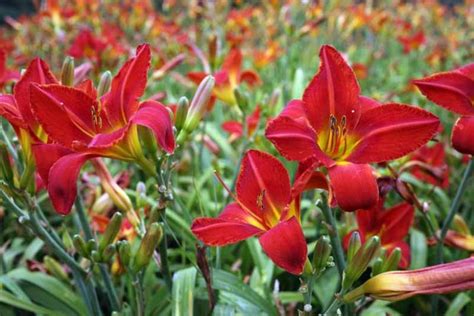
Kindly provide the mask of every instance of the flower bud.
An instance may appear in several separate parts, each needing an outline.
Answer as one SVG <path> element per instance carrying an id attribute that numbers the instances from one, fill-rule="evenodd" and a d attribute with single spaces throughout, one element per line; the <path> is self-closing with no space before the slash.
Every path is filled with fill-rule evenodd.
<path id="1" fill-rule="evenodd" d="M 43 260 L 43 262 L 44 266 L 49 273 L 57 278 L 65 281 L 69 281 L 69 278 L 66 272 L 63 268 L 60 263 L 53 258 L 49 256 L 45 256 Z"/>
<path id="2" fill-rule="evenodd" d="M 102 263 L 103 262 L 109 262 L 113 255 L 115 254 L 116 250 L 116 245 L 114 244 L 109 244 L 100 255 Z"/>
<path id="3" fill-rule="evenodd" d="M 249 104 L 248 100 L 248 96 L 244 93 L 240 92 L 240 90 L 236 88 L 233 92 L 238 106 L 240 110 L 244 113 L 246 113 Z"/>
<path id="4" fill-rule="evenodd" d="M 160 224 L 156 223 L 152 223 L 150 226 L 141 242 L 139 247 L 134 257 L 133 268 L 134 273 L 136 273 L 148 265 L 153 255 L 155 249 L 161 240 L 163 234 L 163 230 Z"/>
<path id="5" fill-rule="evenodd" d="M 184 126 L 184 130 L 188 132 L 192 132 L 198 125 L 200 121 L 204 115 L 207 104 L 210 98 L 215 84 L 215 80 L 213 76 L 209 75 L 203 79 L 199 85 L 195 94 L 191 102 L 186 120 Z"/>
<path id="6" fill-rule="evenodd" d="M 117 212 L 112 216 L 112 217 L 109 222 L 107 227 L 100 241 L 99 246 L 99 253 L 102 255 L 106 248 L 111 244 L 112 244 L 120 231 L 123 217 L 121 213 Z"/>
<path id="7" fill-rule="evenodd" d="M 348 263 L 348 264 L 344 272 L 343 281 L 342 285 L 343 289 L 349 289 L 352 285 L 362 274 L 367 268 L 370 263 L 376 256 L 380 248 L 380 238 L 377 236 L 373 236 L 359 249 L 353 257 L 352 261 Z"/>
<path id="8" fill-rule="evenodd" d="M 101 76 L 98 87 L 97 92 L 99 97 L 104 95 L 105 94 L 110 90 L 112 79 L 112 75 L 110 71 L 105 71 Z"/>
<path id="9" fill-rule="evenodd" d="M 384 261 L 383 259 L 379 257 L 380 258 L 375 259 L 372 268 L 372 274 L 370 275 L 374 276 L 379 274 L 383 272 L 383 267 Z"/>
<path id="10" fill-rule="evenodd" d="M 86 244 L 83 238 L 78 234 L 77 234 L 73 236 L 73 244 L 76 251 L 83 257 L 88 258 L 90 257 L 90 253 Z"/>
<path id="11" fill-rule="evenodd" d="M 129 245 L 128 241 L 122 240 L 124 241 L 120 241 L 117 243 L 117 247 L 119 259 L 123 267 L 128 268 L 129 264 L 130 264 L 131 252 L 130 243 Z"/>
<path id="12" fill-rule="evenodd" d="M 385 261 L 382 268 L 382 272 L 385 272 L 395 270 L 398 266 L 400 262 L 402 253 L 401 254 L 401 249 L 398 247 L 396 247 Z"/>
<path id="13" fill-rule="evenodd" d="M 65 247 L 68 252 L 72 252 L 74 248 L 73 240 L 72 240 L 71 236 L 68 231 L 69 230 L 65 230 L 62 235 L 62 240 Z"/>
<path id="14" fill-rule="evenodd" d="M 332 249 L 329 238 L 326 236 L 321 236 L 316 242 L 313 257 L 313 268 L 314 274 L 318 275 L 322 273 L 326 268 L 328 264 L 328 260 L 330 256 Z"/>
<path id="15" fill-rule="evenodd" d="M 218 39 L 215 33 L 214 33 L 209 36 L 208 46 L 209 56 L 209 61 L 212 68 L 213 69 L 215 69 L 217 60 L 218 43 Z"/>
<path id="16" fill-rule="evenodd" d="M 453 220 L 453 224 L 452 224 L 454 231 L 462 235 L 471 235 L 470 229 L 464 220 L 460 215 L 456 214 Z"/>
<path id="17" fill-rule="evenodd" d="M 1 179 L 2 179 L 8 184 L 12 185 L 14 180 L 14 175 L 11 162 L 9 153 L 6 144 L 2 143 L 0 143 L 0 173 Z"/>
<path id="18" fill-rule="evenodd" d="M 92 251 L 96 251 L 97 249 L 97 241 L 96 243 L 95 239 L 91 239 L 86 242 L 86 246 L 88 253 L 92 253 Z"/>
<path id="19" fill-rule="evenodd" d="M 74 72 L 75 68 L 74 63 L 74 58 L 69 56 L 67 56 L 64 60 L 61 71 L 61 81 L 62 85 L 67 86 L 73 86 L 74 82 Z"/>
<path id="20" fill-rule="evenodd" d="M 354 231 L 356 232 L 353 232 L 350 238 L 348 247 L 347 256 L 347 261 L 350 262 L 351 262 L 354 256 L 360 248 L 361 246 L 361 239 L 360 235 L 358 231 Z"/>
<path id="21" fill-rule="evenodd" d="M 188 114 L 189 104 L 189 100 L 185 97 L 184 96 L 179 99 L 177 106 L 175 121 L 175 126 L 178 132 L 183 128 Z"/>

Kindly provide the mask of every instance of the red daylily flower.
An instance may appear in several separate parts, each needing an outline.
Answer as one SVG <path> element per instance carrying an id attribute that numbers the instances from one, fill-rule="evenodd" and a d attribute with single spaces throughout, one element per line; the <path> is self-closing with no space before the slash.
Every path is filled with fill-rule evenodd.
<path id="1" fill-rule="evenodd" d="M 37 145 L 33 147 L 38 169 L 46 185 L 55 209 L 62 214 L 68 214 L 76 196 L 76 179 L 82 166 L 87 160 L 97 157 L 105 157 L 136 162 L 148 173 L 153 174 L 155 169 L 150 162 L 144 158 L 138 136 L 138 126 L 149 128 L 154 134 L 158 143 L 165 152 L 173 153 L 175 145 L 171 119 L 168 110 L 161 103 L 149 100 L 142 102 L 137 101 L 144 93 L 151 56 L 149 45 L 142 45 L 137 48 L 137 56 L 130 59 L 113 79 L 110 92 L 97 100 L 97 93 L 89 80 L 77 88 L 62 86 L 57 84 L 45 85 L 31 85 L 31 104 L 37 118 L 54 144 Z"/>
<path id="2" fill-rule="evenodd" d="M 103 52 L 107 47 L 107 43 L 102 39 L 97 37 L 93 34 L 91 30 L 87 29 L 82 29 L 76 37 L 68 52 L 69 55 L 75 58 L 87 58 L 91 60 L 100 64 L 101 62 L 101 56 Z"/>
<path id="3" fill-rule="evenodd" d="M 237 103 L 234 95 L 234 91 L 240 84 L 244 82 L 251 86 L 259 84 L 260 80 L 258 74 L 250 70 L 241 71 L 242 65 L 242 55 L 239 49 L 233 48 L 225 59 L 220 70 L 214 73 L 215 85 L 213 92 L 213 96 L 229 105 L 236 105 Z M 188 77 L 198 85 L 208 74 L 201 72 L 189 72 Z"/>
<path id="4" fill-rule="evenodd" d="M 400 43 L 403 47 L 403 52 L 406 54 L 410 53 L 413 50 L 415 50 L 425 43 L 426 39 L 424 32 L 420 30 L 420 31 L 417 32 L 411 35 L 402 35 L 397 38 Z"/>
<path id="5" fill-rule="evenodd" d="M 410 171 L 414 176 L 422 181 L 438 186 L 445 189 L 449 186 L 449 172 L 448 165 L 446 162 L 446 155 L 444 145 L 443 143 L 437 143 L 433 146 L 425 145 L 416 151 L 411 155 L 410 160 L 403 168 L 405 169 L 411 165 Z"/>
<path id="6" fill-rule="evenodd" d="M 453 128 L 451 137 L 452 145 L 456 150 L 464 154 L 474 155 L 474 63 L 473 63 L 452 71 L 440 73 L 418 80 L 412 81 L 428 99 L 440 106 L 448 110 L 456 113 L 462 115 L 456 122 Z"/>
<path id="7" fill-rule="evenodd" d="M 207 245 L 214 246 L 222 246 L 235 243 L 257 235 L 264 251 L 276 265 L 289 272 L 298 275 L 302 273 L 307 256 L 307 247 L 300 223 L 299 194 L 311 185 L 310 180 L 313 175 L 310 168 L 307 172 L 301 172 L 291 188 L 289 176 L 283 165 L 274 157 L 261 151 L 251 150 L 246 153 L 237 180 L 235 202 L 227 205 L 221 214 L 216 218 L 199 218 L 194 220 L 191 229 L 198 239 Z"/>
<path id="8" fill-rule="evenodd" d="M 302 100 L 292 100 L 278 117 L 269 123 L 266 130 L 266 136 L 284 157 L 290 160 L 304 161 L 311 158 L 320 161 L 328 170 L 333 196 L 341 208 L 346 211 L 370 208 L 376 204 L 379 196 L 377 184 L 369 163 L 383 162 L 401 157 L 417 149 L 431 139 L 438 129 L 439 121 L 437 117 L 424 110 L 406 105 L 393 103 L 380 105 L 375 101 L 360 95 L 360 89 L 354 74 L 338 51 L 332 47 L 326 45 L 321 48 L 320 57 L 322 62 L 319 71 L 305 90 Z"/>
<path id="9" fill-rule="evenodd" d="M 223 131 L 224 130 L 230 134 L 230 142 L 231 142 L 242 137 L 243 133 L 243 127 L 241 122 L 235 121 L 227 121 L 222 124 Z M 246 127 L 247 137 L 252 136 L 255 131 L 259 123 L 261 110 L 259 106 L 258 105 L 251 115 L 246 118 Z"/>
<path id="10" fill-rule="evenodd" d="M 414 210 L 413 206 L 405 202 L 399 204 L 388 209 L 384 209 L 384 201 L 380 198 L 378 205 L 368 210 L 357 210 L 356 215 L 358 229 L 350 232 L 344 238 L 344 246 L 347 248 L 351 236 L 354 231 L 358 231 L 363 243 L 371 237 L 376 235 L 380 237 L 382 247 L 387 251 L 387 257 L 397 247 L 401 248 L 402 257 L 399 266 L 402 268 L 408 268 L 410 261 L 410 247 L 403 239 L 407 236 L 414 219 Z"/>
<path id="11" fill-rule="evenodd" d="M 0 50 L 0 90 L 4 85 L 4 84 L 10 81 L 14 81 L 20 78 L 20 76 L 19 72 L 7 69 L 6 62 L 7 62 L 7 58 L 5 50 L 1 49 Z"/>

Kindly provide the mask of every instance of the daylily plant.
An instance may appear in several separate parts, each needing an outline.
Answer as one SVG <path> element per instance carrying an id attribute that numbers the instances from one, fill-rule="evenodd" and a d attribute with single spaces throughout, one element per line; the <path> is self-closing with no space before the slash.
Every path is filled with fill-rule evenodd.
<path id="1" fill-rule="evenodd" d="M 371 208 L 377 203 L 379 194 L 372 168 L 369 164 L 387 161 L 401 157 L 419 148 L 432 138 L 438 129 L 439 121 L 437 117 L 422 109 L 402 104 L 393 103 L 381 105 L 375 101 L 360 95 L 360 89 L 353 71 L 335 48 L 325 45 L 320 50 L 321 65 L 319 71 L 305 90 L 301 100 L 292 100 L 277 118 L 269 122 L 265 135 L 285 158 L 302 162 L 308 159 L 317 159 L 327 168 L 334 197 L 341 208 L 346 211 Z"/>
<path id="2" fill-rule="evenodd" d="M 235 202 L 229 204 L 217 218 L 199 218 L 194 221 L 191 228 L 196 237 L 205 244 L 211 246 L 223 246 L 241 241 L 257 235 L 263 250 L 275 264 L 289 272 L 298 275 L 302 273 L 307 257 L 307 248 L 300 222 L 299 195 L 306 187 L 309 173 L 303 173 L 291 187 L 288 172 L 276 158 L 266 153 L 254 150 L 250 150 L 245 154 L 236 184 Z"/>
<path id="3" fill-rule="evenodd" d="M 157 142 L 164 151 L 172 154 L 175 146 L 171 118 L 166 107 L 155 101 L 137 101 L 144 93 L 147 77 L 147 73 L 150 63 L 150 49 L 147 44 L 137 47 L 137 56 L 130 59 L 113 79 L 110 92 L 97 99 L 97 92 L 89 81 L 80 88 L 69 87 L 56 84 L 31 86 L 31 105 L 37 118 L 53 143 L 33 146 L 38 170 L 47 186 L 50 197 L 56 210 L 62 214 L 68 214 L 76 196 L 76 179 L 83 164 L 91 158 L 104 157 L 136 162 L 149 174 L 154 174 L 154 165 L 144 157 L 138 135 L 138 125 L 148 128 L 154 133 Z"/>
<path id="4" fill-rule="evenodd" d="M 402 268 L 408 268 L 410 261 L 410 247 L 404 240 L 408 233 L 414 219 L 414 209 L 412 205 L 404 202 L 387 209 L 384 208 L 384 200 L 381 198 L 376 206 L 368 210 L 360 210 L 356 211 L 356 216 L 358 227 L 357 231 L 359 232 L 363 244 L 371 237 L 376 235 L 380 237 L 381 245 L 387 252 L 387 257 L 396 247 L 400 248 L 402 256 L 399 266 Z M 354 231 L 346 235 L 344 239 L 344 243 L 347 248 L 350 237 Z"/>
<path id="5" fill-rule="evenodd" d="M 462 115 L 456 122 L 452 131 L 452 146 L 458 151 L 464 154 L 474 155 L 474 63 L 473 63 L 452 71 L 440 73 L 421 79 L 412 81 L 427 98 L 438 105 L 452 112 Z"/>

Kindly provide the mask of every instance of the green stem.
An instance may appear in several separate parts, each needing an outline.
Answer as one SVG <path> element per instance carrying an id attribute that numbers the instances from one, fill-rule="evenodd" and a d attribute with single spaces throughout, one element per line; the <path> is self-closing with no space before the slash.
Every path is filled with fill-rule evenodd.
<path id="1" fill-rule="evenodd" d="M 75 203 L 76 213 L 78 217 L 80 224 L 85 236 L 86 240 L 90 240 L 94 238 L 92 231 L 90 227 L 88 218 L 83 205 L 81 197 L 79 192 L 78 191 L 77 196 Z"/>
<path id="2" fill-rule="evenodd" d="M 332 209 L 328 206 L 326 198 L 323 198 L 321 209 L 326 222 L 330 225 L 329 235 L 332 247 L 334 251 L 335 262 L 339 273 L 342 280 L 342 275 L 346 265 L 344 257 L 344 253 L 340 239 L 338 233 L 335 219 L 332 212 Z"/>
<path id="3" fill-rule="evenodd" d="M 107 296 L 111 306 L 112 310 L 113 311 L 117 311 L 118 313 L 121 309 L 120 305 L 120 301 L 119 299 L 111 278 L 109 273 L 107 265 L 103 264 L 99 264 L 99 268 L 106 288 Z"/>
<path id="4" fill-rule="evenodd" d="M 159 245 L 159 250 L 161 265 L 161 271 L 163 275 L 165 282 L 166 286 L 171 294 L 172 286 L 172 280 L 170 271 L 169 266 L 167 251 L 167 236 L 165 231 L 163 235 L 162 239 Z M 166 222 L 166 209 L 163 209 L 162 218 L 163 222 Z"/>
<path id="5" fill-rule="evenodd" d="M 144 298 L 143 291 L 140 280 L 139 276 L 137 275 L 135 278 L 134 282 L 133 280 L 133 284 L 135 291 L 136 300 L 137 310 L 137 316 L 143 316 L 144 314 Z"/>
<path id="6" fill-rule="evenodd" d="M 328 308 L 322 315 L 326 316 L 330 316 L 334 314 L 341 306 L 342 305 L 342 301 L 340 299 L 336 298 L 332 301 L 332 302 Z"/>
<path id="7" fill-rule="evenodd" d="M 90 298 L 90 304 L 92 308 L 92 315 L 95 316 L 100 316 L 103 314 L 102 313 L 94 285 L 91 278 L 90 279 L 89 277 L 85 279 L 85 286 Z"/>

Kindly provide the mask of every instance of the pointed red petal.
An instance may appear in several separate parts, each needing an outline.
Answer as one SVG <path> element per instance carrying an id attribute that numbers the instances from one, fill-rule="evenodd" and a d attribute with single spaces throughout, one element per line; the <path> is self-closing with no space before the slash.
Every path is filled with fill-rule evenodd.
<path id="1" fill-rule="evenodd" d="M 32 83 L 45 84 L 58 83 L 56 79 L 49 69 L 48 65 L 45 62 L 38 58 L 35 58 L 28 66 L 25 72 L 15 86 L 14 91 L 14 95 L 20 111 L 24 119 L 30 126 L 35 124 L 36 120 L 32 112 L 30 104 L 30 84 Z"/>
<path id="2" fill-rule="evenodd" d="M 304 265 L 307 258 L 307 246 L 303 232 L 298 220 L 293 216 L 290 220 L 281 222 L 258 238 L 262 246 L 263 250 L 274 263 L 281 268 L 295 275 L 300 275 L 303 271 Z"/>
<path id="3" fill-rule="evenodd" d="M 319 71 L 308 86 L 303 95 L 303 100 L 305 104 L 305 109 L 310 123 L 317 132 L 329 125 L 330 115 L 334 115 L 338 122 L 341 122 L 343 116 L 346 116 L 347 126 L 349 130 L 356 125 L 360 115 L 358 98 L 360 93 L 360 89 L 353 71 L 336 49 L 325 44 L 321 49 L 320 54 L 321 65 Z"/>
<path id="4" fill-rule="evenodd" d="M 239 81 L 247 83 L 248 85 L 252 87 L 260 84 L 261 82 L 260 78 L 256 72 L 250 70 L 246 70 L 241 73 Z"/>
<path id="5" fill-rule="evenodd" d="M 372 207 L 377 203 L 379 196 L 378 186 L 370 165 L 366 164 L 344 164 L 342 165 L 335 165 L 329 168 L 328 171 L 330 179 L 330 183 L 333 190 L 333 193 L 338 205 L 345 211 L 354 211 L 358 209 L 368 209 Z"/>
<path id="6" fill-rule="evenodd" d="M 307 124 L 306 120 L 302 119 L 295 120 L 289 117 L 281 115 L 269 122 L 265 132 L 265 135 L 275 146 L 278 149 L 279 153 L 289 160 L 303 161 L 314 156 L 315 156 L 325 164 L 329 164 L 332 160 L 322 152 L 317 143 L 317 137 L 315 131 Z"/>
<path id="7" fill-rule="evenodd" d="M 401 240 L 407 236 L 409 230 L 413 223 L 414 217 L 414 207 L 407 203 L 401 203 L 387 210 L 382 211 L 380 219 L 380 227 L 381 231 L 380 236 L 382 245 L 397 242 Z"/>
<path id="8" fill-rule="evenodd" d="M 242 135 L 242 125 L 240 122 L 234 121 L 226 121 L 221 126 L 223 130 L 232 135 L 236 137 L 241 137 Z"/>
<path id="9" fill-rule="evenodd" d="M 191 228 L 194 235 L 200 240 L 207 245 L 216 246 L 222 246 L 234 243 L 248 238 L 262 232 L 262 230 L 252 225 L 253 217 L 246 212 L 236 203 L 232 203 L 227 206 L 218 218 L 199 218 L 193 221 Z"/>
<path id="10" fill-rule="evenodd" d="M 158 102 L 154 101 L 145 101 L 140 106 L 140 107 L 131 120 L 134 123 L 149 128 L 153 132 L 158 144 L 168 153 L 173 153 L 175 146 L 175 141 L 173 133 L 173 125 L 170 114 L 165 106 Z"/>
<path id="11" fill-rule="evenodd" d="M 27 128 L 27 126 L 22 117 L 17 106 L 15 99 L 12 95 L 0 95 L 0 116 L 4 117 L 10 124 L 16 127 L 20 127 Z"/>
<path id="12" fill-rule="evenodd" d="M 313 159 L 309 159 L 299 164 L 296 173 L 294 183 L 292 187 L 292 196 L 295 197 L 307 190 L 314 189 L 323 189 L 328 190 L 328 182 L 326 177 L 321 171 L 314 170 L 321 165 L 317 160 Z"/>
<path id="13" fill-rule="evenodd" d="M 413 81 L 414 83 L 427 98 L 433 102 L 449 110 L 462 115 L 467 115 L 474 114 L 474 107 L 471 100 L 474 98 L 474 80 L 458 72 L 447 72 L 438 74 L 422 79 Z"/>
<path id="14" fill-rule="evenodd" d="M 97 100 L 97 92 L 92 81 L 93 80 L 88 79 L 86 80 L 85 80 L 76 85 L 75 88 L 82 91 L 86 94 L 91 98 L 95 100 L 96 98 Z"/>
<path id="15" fill-rule="evenodd" d="M 286 116 L 288 117 L 296 120 L 301 118 L 302 119 L 306 119 L 306 113 L 304 109 L 304 105 L 303 101 L 295 99 L 290 101 L 282 111 L 279 116 Z"/>
<path id="16" fill-rule="evenodd" d="M 353 133 L 360 138 L 352 150 L 352 152 L 346 160 L 355 163 L 364 163 L 381 162 L 399 158 L 417 149 L 422 146 L 434 136 L 438 130 L 439 124 L 439 119 L 432 114 L 422 109 L 400 104 L 388 104 L 371 109 L 365 112 L 361 115 L 359 123 Z"/>
<path id="17" fill-rule="evenodd" d="M 250 150 L 244 156 L 236 184 L 237 199 L 244 207 L 261 218 L 270 227 L 275 224 L 280 218 L 281 213 L 290 202 L 290 181 L 289 176 L 286 170 L 279 160 L 268 154 L 260 151 Z"/>
<path id="18" fill-rule="evenodd" d="M 370 110 L 381 105 L 379 102 L 371 98 L 363 96 L 359 96 L 359 101 L 361 109 L 361 114 L 366 111 L 369 110 Z"/>
<path id="19" fill-rule="evenodd" d="M 31 104 L 35 115 L 48 135 L 53 140 L 67 147 L 72 147 L 75 143 L 80 142 L 86 144 L 90 141 L 95 133 L 95 127 L 91 113 L 92 108 L 98 108 L 96 100 L 92 99 L 80 90 L 60 85 L 54 85 L 40 86 L 33 84 L 30 89 L 31 97 Z"/>
<path id="20" fill-rule="evenodd" d="M 452 137 L 451 139 L 453 147 L 458 151 L 464 154 L 474 155 L 474 116 L 465 116 L 458 119 L 455 124 L 452 131 Z"/>
<path id="21" fill-rule="evenodd" d="M 209 74 L 207 74 L 203 72 L 189 72 L 187 75 L 187 76 L 190 80 L 196 84 L 202 83 L 200 82 Z"/>
<path id="22" fill-rule="evenodd" d="M 221 69 L 224 70 L 228 71 L 231 75 L 238 75 L 240 72 L 241 67 L 242 63 L 242 55 L 239 49 L 235 48 L 232 48 L 226 57 L 222 65 Z"/>
<path id="23" fill-rule="evenodd" d="M 468 77 L 473 80 L 474 80 L 474 63 L 470 63 L 472 64 L 468 64 L 457 69 L 457 71 Z"/>
<path id="24" fill-rule="evenodd" d="M 112 125 L 118 125 L 122 126 L 128 122 L 131 116 L 133 116 L 139 107 L 138 99 L 142 96 L 145 90 L 147 79 L 147 72 L 150 66 L 151 54 L 149 45 L 142 45 L 137 48 L 136 57 L 132 58 L 125 63 L 118 73 L 113 79 L 109 98 L 107 98 L 107 102 L 104 106 L 107 112 Z"/>
<path id="25" fill-rule="evenodd" d="M 56 161 L 65 156 L 74 153 L 71 150 L 63 146 L 55 144 L 43 144 L 39 143 L 32 145 L 32 151 L 34 155 L 36 164 L 36 168 L 44 183 L 47 186 L 49 182 L 49 173 L 52 166 Z"/>
<path id="26" fill-rule="evenodd" d="M 55 209 L 59 213 L 65 215 L 69 214 L 77 194 L 77 178 L 83 164 L 93 156 L 90 155 L 72 153 L 61 158 L 52 165 L 49 174 L 48 193 Z"/>

